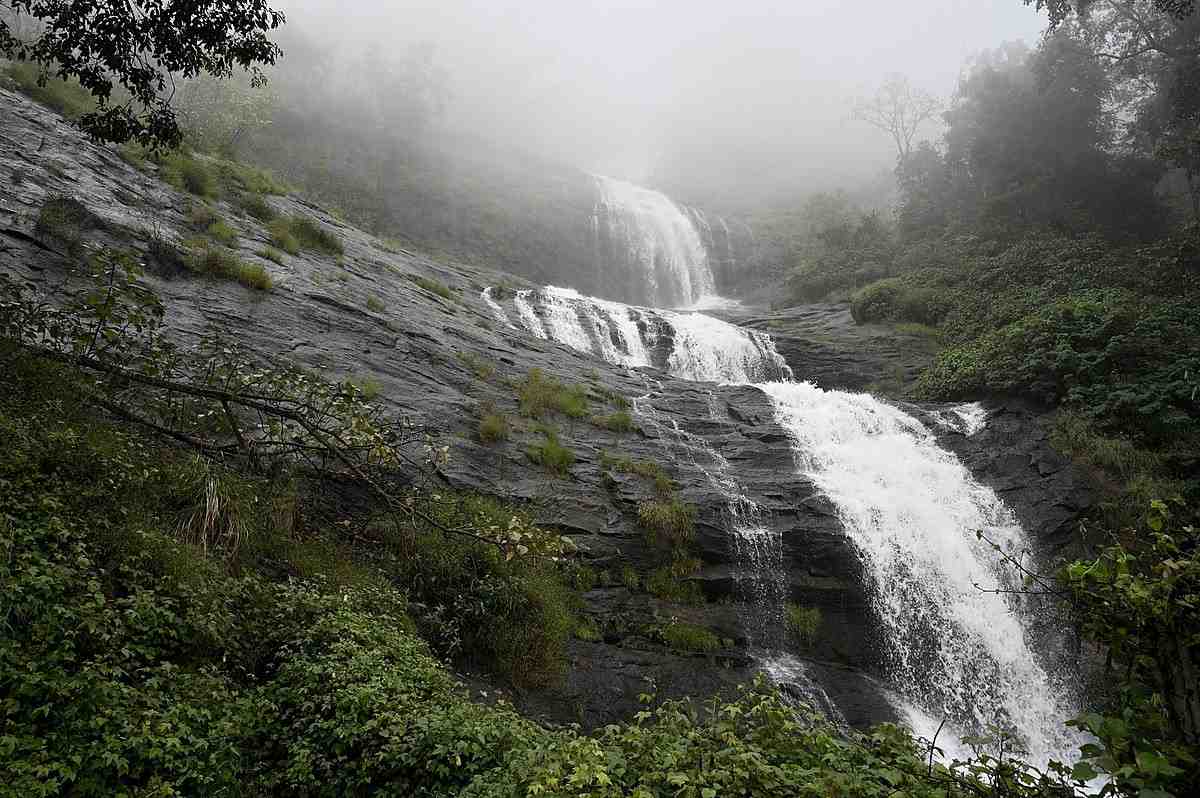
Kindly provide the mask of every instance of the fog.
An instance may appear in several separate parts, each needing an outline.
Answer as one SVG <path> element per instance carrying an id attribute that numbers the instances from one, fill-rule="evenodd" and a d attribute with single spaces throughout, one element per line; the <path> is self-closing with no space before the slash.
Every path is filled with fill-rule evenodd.
<path id="1" fill-rule="evenodd" d="M 376 43 L 385 52 L 397 52 L 416 43 L 430 43 L 448 81 L 447 104 L 439 123 L 447 131 L 465 131 L 591 171 L 651 183 L 710 199 L 799 192 L 865 180 L 891 168 L 895 157 L 889 137 L 849 117 L 856 98 L 869 94 L 887 72 L 902 72 L 918 87 L 948 98 L 967 57 L 1008 40 L 1036 41 L 1045 20 L 1019 0 L 901 0 L 885 3 L 851 3 L 834 0 L 712 2 L 708 0 L 584 3 L 547 0 L 438 0 L 400 4 L 375 0 L 348 5 L 327 0 L 288 0 L 289 26 L 337 52 L 352 52 Z"/>

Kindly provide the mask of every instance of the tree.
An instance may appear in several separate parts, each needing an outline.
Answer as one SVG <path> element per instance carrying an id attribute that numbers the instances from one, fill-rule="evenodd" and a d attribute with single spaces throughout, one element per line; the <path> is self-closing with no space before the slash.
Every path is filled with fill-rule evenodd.
<path id="1" fill-rule="evenodd" d="M 1120 6 L 1124 11 L 1132 13 L 1133 6 L 1149 6 L 1158 14 L 1166 18 L 1181 20 L 1193 14 L 1196 6 L 1195 0 L 1148 0 L 1144 2 L 1119 0 L 1024 0 L 1025 5 L 1035 5 L 1038 11 L 1047 10 L 1052 30 L 1073 14 L 1083 15 L 1097 5 Z"/>
<path id="2" fill-rule="evenodd" d="M 181 85 L 175 102 L 178 115 L 182 121 L 189 141 L 199 148 L 219 153 L 227 157 L 236 157 L 238 146 L 242 140 L 269 125 L 276 98 L 267 88 L 252 86 L 246 78 L 218 79 L 209 75 L 202 75 Z"/>
<path id="3" fill-rule="evenodd" d="M 913 139 L 922 124 L 934 118 L 941 107 L 941 102 L 935 97 L 921 89 L 913 87 L 904 75 L 894 74 L 888 76 L 870 100 L 862 100 L 855 106 L 853 117 L 890 134 L 897 148 L 898 159 L 902 164 L 911 153 Z"/>
<path id="4" fill-rule="evenodd" d="M 97 108 L 77 121 L 80 127 L 97 140 L 116 142 L 135 140 L 150 147 L 176 146 L 183 136 L 172 106 L 176 75 L 189 80 L 205 73 L 218 77 L 229 77 L 236 66 L 250 71 L 252 84 L 259 87 L 266 81 L 258 65 L 273 64 L 281 52 L 267 35 L 285 22 L 284 15 L 269 6 L 267 0 L 144 0 L 136 4 L 115 0 L 5 0 L 10 14 L 0 18 L 0 53 L 7 58 L 39 64 L 43 84 L 50 75 L 75 79 L 97 99 Z M 24 27 L 13 23 L 31 19 L 38 24 Z"/>

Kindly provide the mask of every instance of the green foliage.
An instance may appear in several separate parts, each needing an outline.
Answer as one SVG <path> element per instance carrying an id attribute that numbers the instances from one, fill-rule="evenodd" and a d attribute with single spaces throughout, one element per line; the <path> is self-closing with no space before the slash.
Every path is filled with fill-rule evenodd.
<path id="1" fill-rule="evenodd" d="M 594 620 L 588 618 L 579 620 L 576 625 L 573 631 L 574 638 L 588 642 L 600 642 L 603 638 L 600 629 Z"/>
<path id="2" fill-rule="evenodd" d="M 27 62 L 15 62 L 5 66 L 4 71 L 14 83 L 17 90 L 60 114 L 67 119 L 74 121 L 95 110 L 96 103 L 90 92 L 83 88 L 76 79 L 65 80 L 49 75 L 44 75 L 37 65 Z"/>
<path id="3" fill-rule="evenodd" d="M 422 289 L 450 301 L 455 302 L 459 301 L 458 293 L 444 284 L 434 279 L 414 274 L 407 274 L 405 277 Z"/>
<path id="4" fill-rule="evenodd" d="M 203 198 L 216 198 L 219 194 L 219 185 L 216 173 L 209 161 L 180 150 L 158 155 L 160 175 L 164 181 L 179 189 Z"/>
<path id="5" fill-rule="evenodd" d="M 270 290 L 273 286 L 273 281 L 262 265 L 255 263 L 247 263 L 230 250 L 215 245 L 205 240 L 192 242 L 188 252 L 184 256 L 184 263 L 188 269 L 194 272 L 219 278 L 235 280 L 248 288 L 263 291 Z"/>
<path id="6" fill-rule="evenodd" d="M 471 370 L 478 379 L 487 380 L 491 378 L 495 372 L 495 366 L 482 358 L 470 352 L 460 350 L 456 354 L 457 359 Z"/>
<path id="7" fill-rule="evenodd" d="M 431 609 L 415 619 L 437 652 L 447 657 L 465 657 L 520 685 L 537 686 L 557 679 L 563 667 L 563 647 L 575 623 L 569 610 L 570 594 L 559 566 L 545 555 L 559 543 L 556 537 L 535 527 L 525 509 L 495 499 L 469 494 L 439 494 L 425 499 L 425 510 L 441 526 L 420 526 L 414 531 L 397 530 L 381 524 L 372 528 L 382 539 L 376 555 L 380 568 L 411 588 L 411 598 Z M 445 533 L 441 529 L 468 529 L 485 538 L 509 537 L 515 545 L 505 553 L 496 547 Z"/>
<path id="8" fill-rule="evenodd" d="M 626 588 L 632 591 L 637 590 L 640 585 L 640 580 L 637 571 L 628 565 L 623 565 L 620 574 L 620 581 Z"/>
<path id="9" fill-rule="evenodd" d="M 100 222 L 83 204 L 74 198 L 62 195 L 50 195 L 42 204 L 35 223 L 34 232 L 40 237 L 61 245 L 69 256 L 78 257 L 82 254 L 85 234 L 90 229 L 99 226 Z"/>
<path id="10" fill-rule="evenodd" d="M 611 725 L 591 736 L 564 731 L 551 742 L 514 751 L 503 767 L 480 779 L 461 795 L 465 798 L 513 798 L 530 795 L 584 798 L 621 798 L 625 796 L 687 796 L 697 798 L 740 795 L 767 798 L 805 796 L 856 796 L 860 798 L 884 798 L 900 794 L 917 798 L 947 795 L 945 788 L 931 785 L 920 776 L 929 770 L 921 754 L 906 733 L 893 726 L 881 726 L 868 735 L 838 735 L 808 709 L 798 714 L 759 680 L 730 703 L 714 700 L 701 707 L 686 701 L 664 703 L 654 710 L 642 712 L 634 723 Z"/>
<path id="11" fill-rule="evenodd" d="M 341 255 L 344 251 L 341 241 L 335 234 L 324 229 L 315 221 L 303 215 L 295 215 L 288 217 L 278 217 L 267 226 L 273 245 L 292 255 L 298 254 L 302 249 L 315 251 L 328 255 Z"/>
<path id="12" fill-rule="evenodd" d="M 506 414 L 494 412 L 487 412 L 480 418 L 478 433 L 480 441 L 486 444 L 490 444 L 508 440 L 511 434 L 511 424 Z"/>
<path id="13" fill-rule="evenodd" d="M 786 627 L 790 635 L 803 647 L 811 647 L 819 634 L 822 619 L 820 608 L 806 607 L 789 602 L 785 607 L 786 618 L 785 616 Z"/>
<path id="14" fill-rule="evenodd" d="M 708 653 L 721 647 L 721 642 L 718 636 L 705 627 L 683 622 L 673 618 L 666 623 L 653 625 L 647 631 L 648 635 L 660 641 L 669 647 L 689 652 Z"/>
<path id="15" fill-rule="evenodd" d="M 591 416 L 591 423 L 596 426 L 611 431 L 621 433 L 627 433 L 631 432 L 635 429 L 631 415 L 627 411 L 619 410 L 607 415 Z"/>
<path id="16" fill-rule="evenodd" d="M 678 497 L 648 499 L 638 504 L 638 517 L 639 523 L 651 544 L 668 548 L 673 551 L 683 550 L 691 543 L 695 536 L 696 510 L 694 506 L 683 502 Z"/>
<path id="17" fill-rule="evenodd" d="M 74 79 L 95 99 L 95 105 L 75 121 L 94 139 L 117 142 L 133 139 L 152 146 L 176 146 L 183 136 L 171 104 L 174 93 L 163 90 L 172 83 L 170 73 L 189 75 L 207 73 L 219 78 L 229 77 L 236 66 L 250 71 L 254 86 L 266 82 L 258 66 L 274 63 L 281 50 L 266 37 L 283 23 L 285 17 L 261 0 L 232 4 L 203 0 L 190 4 L 187 14 L 170 5 L 131 6 L 127 5 L 104 6 L 61 0 L 16 0 L 8 5 L 17 20 L 34 22 L 28 30 L 11 30 L 9 20 L 0 21 L 0 56 L 36 66 L 38 87 L 44 89 L 51 72 L 59 78 Z"/>
<path id="18" fill-rule="evenodd" d="M 239 199 L 239 205 L 250 216 L 264 223 L 268 223 L 276 219 L 277 213 L 274 209 L 264 198 L 260 193 L 244 192 Z"/>
<path id="19" fill-rule="evenodd" d="M 1071 722 L 1095 738 L 1083 747 L 1084 760 L 1075 768 L 1085 776 L 1104 774 L 1122 794 L 1185 794 L 1200 776 L 1200 762 L 1189 742 L 1200 736 L 1200 702 L 1195 694 L 1196 674 L 1200 659 L 1200 539 L 1184 505 L 1151 502 L 1135 547 L 1116 540 L 1092 558 L 1071 563 L 1059 575 L 1078 607 L 1083 632 L 1110 651 L 1110 664 L 1120 675 L 1118 696 L 1106 712 L 1088 712 Z"/>
<path id="20" fill-rule="evenodd" d="M 291 255 L 298 255 L 301 250 L 301 245 L 292 231 L 289 220 L 285 218 L 277 218 L 270 223 L 267 228 L 272 245 Z"/>
<path id="21" fill-rule="evenodd" d="M 950 310 L 950 301 L 943 291 L 933 288 L 915 286 L 896 278 L 877 281 L 857 291 L 851 299 L 851 313 L 855 321 L 861 324 L 876 321 L 907 321 L 927 325 L 937 325 Z"/>
<path id="22" fill-rule="evenodd" d="M 924 396 L 960 397 L 984 391 L 999 392 L 1022 391 L 1044 400 L 1065 402 L 1103 427 L 1136 431 L 1151 439 L 1164 440 L 1191 435 L 1200 416 L 1192 397 L 1200 384 L 1200 346 L 1188 332 L 1200 324 L 1200 315 L 1192 303 L 1166 300 L 1145 303 L 1129 292 L 1116 290 L 1083 291 L 1052 302 L 968 343 L 946 350 L 917 386 Z"/>
<path id="23" fill-rule="evenodd" d="M 327 230 L 314 220 L 306 216 L 300 215 L 293 215 L 289 221 L 290 231 L 302 248 L 319 252 L 328 255 L 340 255 L 344 253 L 344 249 L 340 239 L 337 235 Z"/>
<path id="24" fill-rule="evenodd" d="M 428 654 L 422 644 L 379 617 L 340 609 L 321 620 L 279 652 L 278 669 L 270 682 L 254 697 L 260 720 L 248 741 L 261 763 L 261 787 L 267 794 L 318 795 L 347 795 L 368 792 L 390 795 L 452 795 L 505 761 L 508 752 L 539 743 L 545 733 L 504 707 L 489 708 L 470 703 L 453 680 Z"/>
<path id="25" fill-rule="evenodd" d="M 223 220 L 217 220 L 206 228 L 207 235 L 219 243 L 228 247 L 232 247 L 236 245 L 238 240 L 238 236 L 236 232 L 228 223 Z"/>
<path id="26" fill-rule="evenodd" d="M 383 301 L 373 294 L 367 298 L 366 305 L 369 311 L 378 313 L 384 311 L 386 307 Z"/>
<path id="27" fill-rule="evenodd" d="M 375 400 L 381 395 L 383 387 L 381 382 L 376 378 L 370 375 L 363 375 L 350 380 L 351 384 L 355 387 L 364 400 L 370 402 Z"/>
<path id="28" fill-rule="evenodd" d="M 649 593 L 662 600 L 681 604 L 696 605 L 704 603 L 704 599 L 701 589 L 696 583 L 681 576 L 678 568 L 672 565 L 667 565 L 656 569 L 647 576 L 644 583 L 645 588 Z"/>
<path id="29" fill-rule="evenodd" d="M 674 486 L 668 474 L 658 462 L 649 460 L 643 461 L 638 461 L 626 456 L 615 457 L 607 452 L 602 452 L 600 460 L 601 468 L 614 470 L 623 473 L 631 473 L 653 481 L 657 491 L 660 495 L 667 495 L 674 491 Z"/>
<path id="30" fill-rule="evenodd" d="M 544 439 L 540 442 L 527 447 L 526 453 L 530 460 L 541 465 L 549 472 L 560 477 L 566 477 L 575 461 L 575 453 L 560 443 L 556 432 L 547 428 L 544 432 Z"/>
<path id="31" fill-rule="evenodd" d="M 531 369 L 524 380 L 517 385 L 519 411 L 523 416 L 540 419 L 550 412 L 557 412 L 574 419 L 584 418 L 588 415 L 590 408 L 586 387 L 578 384 L 567 386 L 554 377 L 547 377 L 539 368 Z"/>
<path id="32" fill-rule="evenodd" d="M 255 254 L 278 265 L 284 265 L 284 257 L 282 253 L 272 247 L 268 246 L 256 252 Z"/>

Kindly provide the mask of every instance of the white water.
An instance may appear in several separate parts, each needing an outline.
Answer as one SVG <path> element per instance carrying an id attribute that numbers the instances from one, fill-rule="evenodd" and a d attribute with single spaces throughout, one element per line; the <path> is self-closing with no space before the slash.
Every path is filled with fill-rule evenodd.
<path id="1" fill-rule="evenodd" d="M 884 627 L 888 675 L 899 693 L 926 711 L 961 728 L 980 731 L 995 723 L 1015 732 L 1036 764 L 1066 758 L 1081 741 L 1061 724 L 1073 709 L 1060 699 L 1065 689 L 1040 664 L 1014 600 L 978 587 L 1013 587 L 996 551 L 975 533 L 979 531 L 1009 554 L 1018 555 L 1029 549 L 1025 534 L 995 492 L 977 482 L 953 454 L 939 448 L 932 433 L 912 417 L 867 395 L 822 390 L 808 383 L 767 383 L 758 385 L 774 401 L 777 418 L 793 438 L 798 466 L 833 503 L 845 530 L 864 563 L 876 616 Z"/>
<path id="2" fill-rule="evenodd" d="M 996 724 L 1015 734 L 1033 763 L 1044 767 L 1052 758 L 1068 762 L 1082 740 L 1061 722 L 1073 713 L 1070 687 L 1040 664 L 1017 600 L 979 587 L 1011 587 L 1011 573 L 1002 567 L 999 554 L 976 535 L 977 530 L 1015 556 L 1029 549 L 1026 535 L 994 491 L 978 483 L 953 454 L 940 448 L 933 433 L 913 417 L 868 395 L 821 390 L 810 383 L 756 382 L 773 403 L 777 420 L 792 436 L 797 468 L 833 503 L 846 534 L 860 556 L 876 616 L 883 629 L 885 671 L 899 697 L 898 708 L 920 734 L 933 718 L 948 720 L 947 728 L 977 734 Z M 642 327 L 632 325 L 648 354 L 665 334 L 674 337 L 665 366 L 675 377 L 742 384 L 792 375 L 768 336 L 698 314 L 636 308 L 595 300 L 557 288 L 541 294 L 518 297 L 517 312 L 524 326 L 537 336 L 544 318 L 549 337 L 619 364 L 651 362 L 598 345 L 583 324 L 600 329 L 599 319 L 642 319 Z M 765 577 L 750 589 L 762 602 L 774 602 L 762 615 L 778 612 L 786 591 L 774 584 L 782 570 L 782 547 L 731 474 L 727 462 L 702 439 L 673 426 L 667 439 L 705 473 L 730 507 L 728 527 L 740 562 L 753 564 Z M 983 407 L 974 403 L 933 415 L 938 424 L 968 435 L 976 434 L 987 422 Z M 634 404 L 639 416 L 658 424 L 648 395 Z M 954 732 L 943 731 L 939 746 L 958 754 Z"/>
<path id="3" fill-rule="evenodd" d="M 529 290 L 516 291 L 513 302 L 523 326 L 536 337 L 544 339 L 548 337 L 546 330 L 538 316 L 534 312 L 528 300 L 533 292 Z"/>
<path id="4" fill-rule="evenodd" d="M 704 243 L 699 232 L 685 211 L 660 192 L 611 178 L 596 176 L 602 214 L 597 212 L 597 223 L 606 225 L 607 234 L 632 262 L 632 273 L 645 278 L 644 294 L 649 304 L 661 307 L 689 306 L 706 296 L 715 295 L 715 284 Z"/>
<path id="5" fill-rule="evenodd" d="M 481 293 L 482 298 L 493 314 L 496 319 L 510 328 L 514 328 L 514 326 L 509 320 L 504 310 L 495 300 L 493 296 L 493 287 L 486 287 Z"/>
<path id="6" fill-rule="evenodd" d="M 749 383 L 780 374 L 791 375 L 786 362 L 777 352 L 768 334 L 733 325 L 703 314 L 663 312 L 662 316 L 668 320 L 674 330 L 674 344 L 667 367 L 673 376 L 699 381 L 738 383 Z"/>
<path id="7" fill-rule="evenodd" d="M 579 351 L 600 357 L 608 362 L 629 367 L 663 366 L 675 376 L 698 381 L 749 383 L 758 380 L 790 377 L 790 371 L 767 333 L 739 327 L 702 314 L 641 308 L 581 295 L 573 289 L 550 286 L 538 291 L 526 290 L 516 292 L 511 301 L 522 327 L 536 337 L 561 342 Z M 484 298 L 498 318 L 509 319 L 505 309 L 492 299 L 491 289 L 484 290 Z M 667 351 L 655 360 L 651 351 L 661 347 Z"/>

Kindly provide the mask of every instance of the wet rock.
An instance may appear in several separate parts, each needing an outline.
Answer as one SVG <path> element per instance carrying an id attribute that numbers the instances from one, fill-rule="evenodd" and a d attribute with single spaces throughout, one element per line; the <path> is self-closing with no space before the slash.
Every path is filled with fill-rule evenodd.
<path id="1" fill-rule="evenodd" d="M 660 463 L 698 513 L 697 546 L 705 562 L 696 579 L 711 602 L 700 607 L 679 607 L 612 584 L 586 594 L 585 609 L 605 629 L 601 642 L 572 641 L 569 667 L 559 685 L 517 697 L 519 705 L 540 716 L 593 726 L 629 716 L 651 680 L 663 696 L 704 696 L 745 682 L 757 667 L 747 649 L 746 619 L 759 611 L 746 605 L 747 564 L 738 560 L 732 543 L 728 496 L 721 480 L 734 477 L 742 492 L 761 508 L 760 522 L 782 541 L 788 598 L 822 609 L 822 636 L 812 646 L 815 678 L 852 724 L 893 718 L 888 701 L 864 673 L 874 670 L 871 615 L 855 553 L 842 533 L 835 511 L 808 480 L 796 473 L 790 438 L 775 422 L 770 400 L 754 387 L 688 383 L 653 369 L 623 369 L 513 328 L 497 318 L 480 294 L 486 285 L 515 284 L 511 275 L 396 250 L 295 196 L 269 198 L 277 212 L 306 214 L 341 237 L 346 254 L 338 260 L 304 251 L 277 264 L 256 255 L 270 240 L 263 227 L 226 200 L 210 203 L 238 233 L 237 255 L 268 270 L 275 287 L 263 293 L 166 268 L 149 269 L 144 280 L 163 300 L 171 333 L 185 346 L 213 332 L 266 356 L 284 357 L 333 377 L 371 378 L 380 385 L 380 402 L 440 436 L 452 449 L 444 477 L 454 486 L 529 503 L 539 521 L 579 540 L 586 562 L 613 575 L 630 566 L 645 575 L 659 564 L 637 524 L 637 503 L 653 495 L 653 487 L 636 474 L 601 475 L 604 452 Z M 51 112 L 0 89 L 0 269 L 46 286 L 57 285 L 69 263 L 32 232 L 39 207 L 52 194 L 72 195 L 103 223 L 88 233 L 90 246 L 122 246 L 148 258 L 154 242 L 178 246 L 189 236 L 188 207 L 197 202 L 122 161 L 112 149 L 92 144 Z M 1090 500 L 1071 470 L 1049 451 L 1040 419 L 1028 409 L 1009 403 L 995 408 L 988 428 L 972 438 L 945 433 L 946 442 L 980 477 L 997 487 L 1035 534 L 1056 541 Z M 798 376 L 831 387 L 862 388 L 888 369 L 894 356 L 907 374 L 918 361 L 879 335 L 854 327 L 843 307 L 821 306 L 746 321 L 772 333 Z M 572 384 L 591 385 L 594 408 L 605 407 L 598 387 L 637 401 L 636 431 L 624 435 L 581 421 L 556 420 L 560 438 L 577 456 L 566 478 L 555 478 L 530 460 L 525 449 L 541 437 L 531 421 L 518 417 L 515 384 L 534 368 Z M 669 651 L 639 631 L 666 616 L 711 627 L 732 644 L 709 656 Z M 486 446 L 477 439 L 479 417 L 486 406 L 513 418 L 513 439 Z M 450 290 L 453 301 L 427 291 L 409 277 L 438 281 Z"/>

